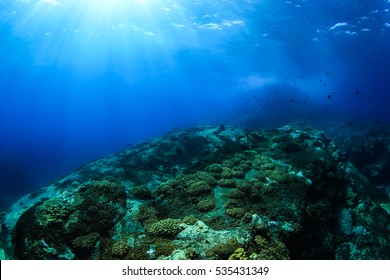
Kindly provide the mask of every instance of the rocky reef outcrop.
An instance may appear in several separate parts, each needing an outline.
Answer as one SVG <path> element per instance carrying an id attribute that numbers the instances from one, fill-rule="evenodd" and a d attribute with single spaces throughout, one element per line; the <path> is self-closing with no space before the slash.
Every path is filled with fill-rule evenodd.
<path id="1" fill-rule="evenodd" d="M 255 130 L 221 125 L 216 127 L 198 127 L 172 131 L 162 137 L 148 141 L 88 164 L 37 193 L 24 196 L 1 216 L 0 248 L 4 258 L 17 259 L 305 259 L 390 259 L 390 223 L 389 198 L 385 189 L 376 187 L 348 160 L 338 146 L 322 132 L 311 128 L 291 125 L 277 129 Z"/>

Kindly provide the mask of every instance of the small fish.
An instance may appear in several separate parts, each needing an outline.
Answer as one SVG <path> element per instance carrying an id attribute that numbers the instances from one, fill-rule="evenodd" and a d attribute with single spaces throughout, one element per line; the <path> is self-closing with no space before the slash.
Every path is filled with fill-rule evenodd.
<path id="1" fill-rule="evenodd" d="M 326 72 L 326 75 L 329 76 L 329 74 L 330 73 Z"/>
<path id="2" fill-rule="evenodd" d="M 289 101 L 294 102 L 295 102 L 295 99 L 292 99 Z"/>
<path id="3" fill-rule="evenodd" d="M 330 99 L 333 95 L 331 93 L 330 96 L 329 94 L 327 98 Z"/>

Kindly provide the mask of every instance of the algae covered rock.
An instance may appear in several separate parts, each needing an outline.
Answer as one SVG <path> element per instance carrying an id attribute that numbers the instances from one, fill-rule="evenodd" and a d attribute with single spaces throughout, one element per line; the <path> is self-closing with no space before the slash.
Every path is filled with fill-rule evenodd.
<path id="1" fill-rule="evenodd" d="M 0 250 L 6 259 L 269 259 L 390 259 L 389 198 L 386 187 L 376 187 L 346 158 L 338 146 L 321 131 L 306 127 L 291 125 L 278 129 L 259 130 L 226 126 L 177 129 L 167 134 L 90 163 L 33 195 L 23 197 L 1 216 Z"/>

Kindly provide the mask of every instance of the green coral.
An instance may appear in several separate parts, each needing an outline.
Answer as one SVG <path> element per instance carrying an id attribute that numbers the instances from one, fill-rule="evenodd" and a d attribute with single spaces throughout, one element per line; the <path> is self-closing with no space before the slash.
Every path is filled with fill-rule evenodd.
<path id="1" fill-rule="evenodd" d="M 60 198 L 54 198 L 56 199 L 52 199 L 45 202 L 41 205 L 37 207 L 35 212 L 37 219 L 38 223 L 39 223 L 44 227 L 46 227 L 54 223 L 62 223 L 66 220 L 70 213 L 71 212 L 68 203 L 63 202 Z"/>
<path id="2" fill-rule="evenodd" d="M 233 189 L 233 190 L 229 192 L 226 196 L 226 197 L 236 199 L 245 199 L 247 197 L 245 193 L 242 191 L 238 189 Z"/>
<path id="3" fill-rule="evenodd" d="M 174 193 L 174 189 L 171 184 L 173 184 L 174 180 L 169 180 L 169 181 L 160 185 L 157 189 L 152 192 L 152 195 L 158 198 L 159 199 L 163 199 L 166 197 L 172 196 Z"/>
<path id="4" fill-rule="evenodd" d="M 241 153 L 237 153 L 232 157 L 231 157 L 228 159 L 223 160 L 221 165 L 224 167 L 233 168 L 241 164 L 242 163 L 247 163 L 248 157 L 250 155 Z"/>
<path id="5" fill-rule="evenodd" d="M 182 219 L 182 223 L 189 225 L 193 225 L 199 220 L 192 216 L 187 216 Z"/>
<path id="6" fill-rule="evenodd" d="M 76 237 L 73 241 L 72 243 L 73 247 L 73 251 L 76 255 L 76 259 L 90 259 L 91 256 L 93 251 L 99 247 L 100 242 L 101 238 L 99 234 L 95 232 L 90 234 Z"/>
<path id="7" fill-rule="evenodd" d="M 232 188 L 236 187 L 236 183 L 235 180 L 231 179 L 221 178 L 223 179 L 218 180 L 218 184 L 222 187 L 227 188 Z"/>
<path id="8" fill-rule="evenodd" d="M 103 201 L 109 200 L 112 201 L 117 201 L 120 203 L 124 203 L 125 199 L 124 187 L 119 183 L 112 178 L 110 177 L 106 177 L 105 179 L 101 180 L 96 180 L 89 183 L 90 193 L 92 195 L 102 200 Z"/>
<path id="9" fill-rule="evenodd" d="M 207 250 L 205 254 L 208 259 L 228 259 L 240 245 L 237 241 L 236 239 L 229 239 L 226 243 L 218 244 Z"/>
<path id="10" fill-rule="evenodd" d="M 258 170 L 255 175 L 255 177 L 258 181 L 263 182 L 267 182 L 267 177 L 265 172 L 261 170 Z"/>
<path id="11" fill-rule="evenodd" d="M 30 254 L 33 253 L 34 255 L 34 259 L 47 260 L 56 259 L 56 255 L 58 254 L 58 251 L 53 247 L 48 244 L 44 239 L 39 239 L 41 240 L 35 240 L 30 244 L 28 246 L 28 250 L 31 251 Z M 28 242 L 28 240 L 25 241 Z"/>
<path id="12" fill-rule="evenodd" d="M 189 199 L 195 197 L 202 196 L 206 195 L 210 193 L 213 187 L 217 185 L 217 180 L 212 176 L 206 172 L 202 171 L 197 171 L 196 173 L 190 174 L 179 174 L 176 178 L 169 180 L 165 183 L 160 186 L 155 192 L 156 196 L 160 198 L 164 198 L 184 196 L 185 199 Z M 187 193 L 183 194 L 183 189 Z"/>
<path id="13" fill-rule="evenodd" d="M 215 186 L 217 183 L 216 179 L 213 176 L 206 172 L 202 171 L 197 171 L 196 173 L 188 174 L 180 174 L 174 179 L 168 181 L 167 183 L 174 188 L 178 186 L 187 186 L 192 184 L 196 182 L 203 182 L 208 185 L 211 186 Z"/>
<path id="14" fill-rule="evenodd" d="M 215 208 L 216 203 L 215 199 L 211 199 L 207 198 L 209 199 L 204 199 L 200 200 L 198 204 L 197 205 L 199 211 L 203 212 L 207 212 Z"/>
<path id="15" fill-rule="evenodd" d="M 249 258 L 246 253 L 244 248 L 239 248 L 237 249 L 236 249 L 232 255 L 227 259 L 231 260 L 248 260 Z"/>
<path id="16" fill-rule="evenodd" d="M 251 259 L 264 260 L 286 260 L 290 259 L 289 252 L 289 251 L 284 243 L 278 240 L 272 241 L 270 241 L 263 237 L 259 235 L 257 235 L 254 239 L 256 245 L 255 250 L 258 250 L 257 251 L 251 254 L 250 257 Z"/>
<path id="17" fill-rule="evenodd" d="M 260 165 L 260 169 L 264 171 L 270 170 L 274 170 L 276 167 L 271 161 L 270 162 L 268 158 L 267 160 L 263 162 L 264 163 Z"/>
<path id="18" fill-rule="evenodd" d="M 135 198 L 142 199 L 149 199 L 153 196 L 150 195 L 152 194 L 148 187 L 145 185 L 140 185 L 142 186 L 137 186 L 133 188 L 132 188 L 131 192 L 134 196 Z"/>
<path id="19" fill-rule="evenodd" d="M 226 214 L 231 217 L 233 218 L 240 219 L 245 215 L 245 210 L 242 208 L 238 208 L 238 207 L 236 208 L 230 208 L 226 210 Z"/>
<path id="20" fill-rule="evenodd" d="M 220 164 L 214 163 L 205 168 L 205 171 L 216 179 L 220 179 L 221 177 L 222 170 L 223 170 Z"/>
<path id="21" fill-rule="evenodd" d="M 150 225 L 146 226 L 145 230 L 149 235 L 153 236 L 157 236 L 171 238 L 177 235 L 181 230 L 182 229 L 178 226 L 182 223 L 180 219 L 175 219 L 169 218 L 167 219 L 161 220 L 154 223 Z"/>
<path id="22" fill-rule="evenodd" d="M 162 257 L 171 255 L 172 253 L 176 248 L 172 241 L 168 240 L 165 238 L 155 238 L 154 241 L 155 247 L 155 251 L 154 253 L 157 258 L 161 258 Z"/>
<path id="23" fill-rule="evenodd" d="M 112 255 L 117 257 L 121 257 L 125 256 L 127 252 L 130 248 L 130 247 L 126 242 L 121 240 L 114 243 L 111 249 Z"/>
<path id="24" fill-rule="evenodd" d="M 288 250 L 285 244 L 279 240 L 271 241 L 259 235 L 256 235 L 253 240 L 255 243 L 247 247 L 239 247 L 229 256 L 229 260 L 286 260 L 290 259 Z"/>
<path id="25" fill-rule="evenodd" d="M 241 170 L 238 170 L 227 167 L 223 167 L 222 170 L 221 177 L 224 179 L 242 178 L 245 176 L 245 172 Z"/>
<path id="26" fill-rule="evenodd" d="M 225 204 L 225 208 L 229 209 L 230 208 L 235 208 L 239 207 L 240 203 L 238 200 L 234 199 L 229 199 Z"/>
<path id="27" fill-rule="evenodd" d="M 216 179 L 210 174 L 208 172 L 200 171 L 199 171 L 194 174 L 193 173 L 194 180 L 198 181 L 202 181 L 207 183 L 209 186 L 214 187 L 217 183 Z"/>
<path id="28" fill-rule="evenodd" d="M 88 235 L 76 237 L 74 241 L 72 242 L 74 247 L 80 249 L 90 249 L 94 247 L 100 238 L 100 235 L 97 233 L 95 232 Z"/>
<path id="29" fill-rule="evenodd" d="M 195 181 L 190 184 L 186 191 L 191 196 L 199 196 L 203 195 L 208 194 L 211 192 L 211 186 L 206 183 L 207 182 L 201 181 Z"/>
<path id="30" fill-rule="evenodd" d="M 145 204 L 143 204 L 139 206 L 139 212 L 136 216 L 136 218 L 144 227 L 147 225 L 152 224 L 158 221 L 157 213 L 156 209 L 152 207 Z"/>
<path id="31" fill-rule="evenodd" d="M 252 167 L 257 170 L 263 169 L 262 166 L 264 164 L 268 162 L 269 161 L 268 159 L 265 155 L 255 154 L 252 163 Z"/>

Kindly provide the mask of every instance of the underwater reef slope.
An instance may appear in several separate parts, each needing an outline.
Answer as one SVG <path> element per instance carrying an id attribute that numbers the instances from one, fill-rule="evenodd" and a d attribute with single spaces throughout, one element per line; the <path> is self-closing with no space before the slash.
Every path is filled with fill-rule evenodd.
<path id="1" fill-rule="evenodd" d="M 292 125 L 278 129 L 256 130 L 221 125 L 217 127 L 198 127 L 172 131 L 163 137 L 151 140 L 88 164 L 37 193 L 24 196 L 1 216 L 0 251 L 2 258 L 13 259 L 241 259 L 390 259 L 390 214 L 389 199 L 385 190 L 374 186 L 345 157 L 333 141 L 322 132 L 311 128 Z"/>

